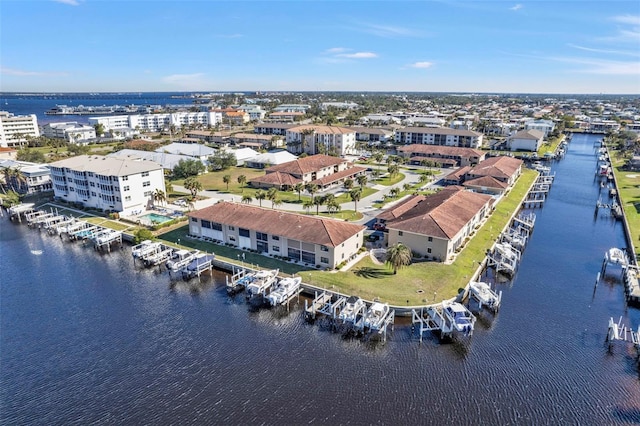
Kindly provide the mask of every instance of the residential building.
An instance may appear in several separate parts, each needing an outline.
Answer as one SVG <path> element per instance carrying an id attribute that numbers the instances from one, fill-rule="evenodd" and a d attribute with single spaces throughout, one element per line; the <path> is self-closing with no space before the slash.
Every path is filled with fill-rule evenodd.
<path id="1" fill-rule="evenodd" d="M 19 147 L 27 143 L 30 138 L 35 138 L 40 136 L 39 126 L 38 128 L 37 118 L 35 114 L 17 116 L 6 111 L 0 111 L 0 147 Z"/>
<path id="2" fill-rule="evenodd" d="M 286 133 L 286 143 L 289 150 L 296 154 L 304 152 L 312 155 L 321 153 L 341 156 L 347 154 L 351 154 L 355 153 L 355 131 L 349 128 L 333 126 L 303 125 L 294 127 L 288 129 Z"/>
<path id="3" fill-rule="evenodd" d="M 277 150 L 273 151 L 270 151 L 256 156 L 246 160 L 244 165 L 247 167 L 261 169 L 270 167 L 276 165 L 278 165 L 296 160 L 297 158 L 296 156 L 285 150 Z"/>
<path id="4" fill-rule="evenodd" d="M 268 117 L 270 121 L 283 122 L 292 122 L 300 120 L 305 116 L 305 113 L 292 111 L 288 112 L 284 111 L 274 112 L 270 113 Z"/>
<path id="5" fill-rule="evenodd" d="M 236 159 L 236 166 L 243 166 L 247 160 L 251 159 L 256 157 L 259 153 L 251 148 L 246 147 L 234 148 L 229 147 L 225 148 L 220 148 L 225 152 L 229 152 L 233 153 Z"/>
<path id="6" fill-rule="evenodd" d="M 138 114 L 114 116 L 89 117 L 89 125 L 102 124 L 106 130 L 129 128 L 138 131 L 160 131 L 168 129 L 172 126 L 177 129 L 185 127 L 200 125 L 207 127 L 213 127 L 222 121 L 222 117 L 221 113 L 212 111 L 205 111 L 201 112 L 181 112 L 150 114 Z"/>
<path id="7" fill-rule="evenodd" d="M 41 164 L 5 159 L 7 160 L 0 160 L 0 175 L 5 182 L 7 188 L 15 191 L 20 194 L 29 194 L 52 190 L 52 186 L 49 167 L 45 164 Z M 7 169 L 11 169 L 19 172 L 18 174 L 12 173 L 6 174 Z"/>
<path id="8" fill-rule="evenodd" d="M 308 109 L 310 109 L 310 105 L 304 104 L 283 104 L 278 106 L 273 109 L 274 112 L 286 112 L 288 113 L 293 112 L 305 114 Z"/>
<path id="9" fill-rule="evenodd" d="M 522 130 L 507 138 L 506 141 L 507 149 L 514 151 L 528 151 L 535 152 L 539 149 L 543 142 L 544 137 L 544 133 L 538 130 Z"/>
<path id="10" fill-rule="evenodd" d="M 454 167 L 474 165 L 485 159 L 485 152 L 475 149 L 433 145 L 412 144 L 407 146 L 401 146 L 397 148 L 398 155 L 408 159 L 411 164 L 419 164 L 423 160 L 430 160 L 436 163 L 440 167 Z"/>
<path id="11" fill-rule="evenodd" d="M 187 156 L 199 160 L 204 164 L 208 164 L 208 158 L 216 153 L 216 149 L 197 143 L 171 143 L 171 144 L 159 147 L 154 151 L 158 153 L 166 153 Z"/>
<path id="12" fill-rule="evenodd" d="M 396 143 L 405 144 L 419 144 L 449 146 L 471 148 L 476 149 L 482 147 L 483 138 L 482 134 L 474 131 L 441 127 L 406 127 L 395 131 L 395 139 Z"/>
<path id="13" fill-rule="evenodd" d="M 83 155 L 54 162 L 50 164 L 54 193 L 56 197 L 72 203 L 78 203 L 84 206 L 103 210 L 117 212 L 123 215 L 130 215 L 143 211 L 153 203 L 153 195 L 156 190 L 165 191 L 164 176 L 162 166 L 154 162 L 143 160 L 136 160 L 94 155 Z"/>
<path id="14" fill-rule="evenodd" d="M 334 269 L 341 263 L 354 258 L 363 244 L 364 226 L 322 217 L 305 215 L 225 201 L 217 203 L 209 207 L 189 213 L 189 234 L 195 236 L 209 238 L 218 242 L 242 248 L 251 249 L 267 255 L 284 257 L 311 266 Z"/>
<path id="15" fill-rule="evenodd" d="M 460 187 L 452 186 L 430 195 L 415 195 L 386 210 L 377 216 L 377 221 L 385 224 L 387 231 L 387 241 L 389 246 L 402 243 L 410 248 L 413 253 L 423 256 L 428 259 L 442 262 L 451 260 L 457 251 L 462 248 L 466 241 L 475 231 L 480 226 L 482 221 L 490 214 L 494 200 L 492 196 L 464 190 Z"/>
<path id="16" fill-rule="evenodd" d="M 174 168 L 180 161 L 192 160 L 194 158 L 186 155 L 172 154 L 164 152 L 159 152 L 130 149 L 123 149 L 107 155 L 109 157 L 113 157 L 122 159 L 141 160 L 151 161 L 161 165 L 164 170 L 173 170 Z"/>
<path id="17" fill-rule="evenodd" d="M 311 183 L 317 185 L 321 190 L 341 183 L 348 178 L 352 179 L 366 172 L 366 168 L 357 166 L 341 158 L 318 154 L 298 159 L 285 163 L 272 166 L 265 170 L 266 175 L 252 179 L 249 183 L 255 187 L 266 188 L 275 187 L 282 190 L 287 190 L 292 188 L 295 184 L 300 183 L 305 185 Z"/>
<path id="18" fill-rule="evenodd" d="M 249 117 L 249 121 L 262 121 L 265 117 L 266 113 L 260 105 L 240 105 L 237 109 L 246 113 Z"/>
<path id="19" fill-rule="evenodd" d="M 275 135 L 286 136 L 286 131 L 291 128 L 297 126 L 296 124 L 286 123 L 261 123 L 254 126 L 254 132 L 259 134 L 268 135 Z"/>
<path id="20" fill-rule="evenodd" d="M 241 147 L 245 147 L 252 148 L 257 150 L 262 149 L 284 147 L 284 136 L 269 135 L 265 135 L 253 133 L 236 133 L 230 136 L 230 141 Z"/>
<path id="21" fill-rule="evenodd" d="M 96 139 L 96 135 L 95 128 L 92 126 L 81 124 L 77 122 L 59 122 L 55 123 L 47 123 L 42 128 L 42 135 L 51 138 L 63 139 L 73 144 Z"/>
<path id="22" fill-rule="evenodd" d="M 222 109 L 213 109 L 212 112 L 220 114 L 222 118 L 222 122 L 226 124 L 241 126 L 245 124 L 250 121 L 250 115 L 244 111 L 239 110 L 234 108 L 226 108 Z"/>
<path id="23" fill-rule="evenodd" d="M 481 162 L 469 170 L 464 177 L 464 182 L 467 183 L 478 178 L 490 177 L 500 182 L 505 183 L 509 188 L 513 185 L 522 172 L 523 161 L 512 157 L 504 156 L 499 156 L 486 159 Z M 483 182 L 488 184 L 490 182 L 485 180 L 476 182 L 476 185 L 480 185 Z"/>
<path id="24" fill-rule="evenodd" d="M 596 119 L 589 122 L 589 131 L 594 132 L 601 132 L 605 133 L 613 131 L 618 131 L 620 128 L 620 123 L 614 120 Z"/>
<path id="25" fill-rule="evenodd" d="M 389 142 L 393 138 L 394 134 L 393 130 L 375 127 L 360 127 L 350 126 L 350 128 L 356 132 L 355 136 L 357 141 L 362 141 L 367 142 L 372 145 Z"/>
<path id="26" fill-rule="evenodd" d="M 547 138 L 551 132 L 555 129 L 555 123 L 550 120 L 529 120 L 524 123 L 524 130 L 537 130 L 543 133 L 545 138 Z"/>

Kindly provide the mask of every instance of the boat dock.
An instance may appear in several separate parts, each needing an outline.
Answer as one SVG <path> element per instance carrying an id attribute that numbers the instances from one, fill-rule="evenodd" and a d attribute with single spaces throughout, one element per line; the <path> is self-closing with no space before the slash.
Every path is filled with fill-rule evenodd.
<path id="1" fill-rule="evenodd" d="M 636 362 L 640 361 L 640 324 L 638 327 L 637 331 L 635 331 L 625 325 L 622 324 L 622 318 L 621 316 L 617 324 L 611 317 L 609 321 L 606 342 L 610 352 L 615 341 L 619 341 L 632 344 L 636 351 Z"/>
<path id="2" fill-rule="evenodd" d="M 540 173 L 527 195 L 527 196 L 522 205 L 527 208 L 534 208 L 543 206 L 555 177 L 555 174 L 551 175 L 549 167 L 538 168 Z"/>
<path id="3" fill-rule="evenodd" d="M 476 319 L 472 313 L 462 305 L 458 303 L 445 301 L 439 304 L 421 308 L 420 310 L 412 309 L 412 329 L 418 332 L 421 343 L 425 331 L 438 332 L 440 339 L 451 338 L 455 335 L 471 336 L 473 332 Z"/>
<path id="4" fill-rule="evenodd" d="M 625 286 L 625 290 L 627 302 L 631 303 L 640 304 L 640 287 L 639 276 L 640 274 L 637 266 L 626 266 L 623 276 L 623 281 Z"/>

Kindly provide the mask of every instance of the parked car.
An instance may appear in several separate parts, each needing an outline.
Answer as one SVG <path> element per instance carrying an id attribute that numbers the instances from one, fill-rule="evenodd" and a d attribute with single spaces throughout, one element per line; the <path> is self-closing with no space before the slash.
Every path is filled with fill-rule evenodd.
<path id="1" fill-rule="evenodd" d="M 373 225 L 373 229 L 379 231 L 384 231 L 386 230 L 386 226 L 384 224 L 380 223 L 376 223 Z"/>

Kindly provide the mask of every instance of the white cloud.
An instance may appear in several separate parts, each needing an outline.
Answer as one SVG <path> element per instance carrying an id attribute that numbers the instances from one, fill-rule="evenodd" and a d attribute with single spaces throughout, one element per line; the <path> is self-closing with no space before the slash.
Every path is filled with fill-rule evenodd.
<path id="1" fill-rule="evenodd" d="M 0 70 L 0 74 L 6 75 L 17 76 L 47 76 L 51 77 L 56 76 L 67 76 L 69 73 L 62 72 L 34 71 L 13 69 L 11 68 L 2 67 Z"/>
<path id="2" fill-rule="evenodd" d="M 195 87 L 200 85 L 204 82 L 203 78 L 205 74 L 203 73 L 193 73 L 191 74 L 174 74 L 163 77 L 162 81 L 168 84 L 180 87 L 185 88 Z"/>
<path id="3" fill-rule="evenodd" d="M 52 0 L 55 2 L 73 6 L 79 6 L 80 4 L 81 3 L 77 0 Z"/>
<path id="4" fill-rule="evenodd" d="M 517 11 L 523 8 L 524 6 L 521 4 L 517 4 L 513 6 L 514 7 L 508 8 L 513 11 Z"/>
<path id="5" fill-rule="evenodd" d="M 433 64 L 432 62 L 424 61 L 419 61 L 421 62 L 416 62 L 408 66 L 412 68 L 425 69 L 430 68 L 434 65 Z"/>
<path id="6" fill-rule="evenodd" d="M 372 52 L 357 52 L 353 53 L 345 53 L 337 54 L 336 57 L 354 59 L 363 59 L 374 58 L 378 57 L 378 55 Z"/>
<path id="7" fill-rule="evenodd" d="M 341 47 L 336 47 L 334 48 L 330 48 L 325 51 L 325 53 L 329 54 L 333 54 L 342 53 L 347 51 L 351 49 L 349 49 Z"/>
<path id="8" fill-rule="evenodd" d="M 626 24 L 632 25 L 636 25 L 640 26 L 640 15 L 632 15 L 626 14 L 628 15 L 623 15 L 612 17 L 611 20 L 621 23 Z"/>

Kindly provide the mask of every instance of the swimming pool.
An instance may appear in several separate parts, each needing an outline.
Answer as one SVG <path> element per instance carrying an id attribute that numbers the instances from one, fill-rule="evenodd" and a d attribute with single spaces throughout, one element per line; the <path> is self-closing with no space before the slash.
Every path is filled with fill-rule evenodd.
<path id="1" fill-rule="evenodd" d="M 171 217 L 155 213 L 150 213 L 140 217 L 138 218 L 144 223 L 155 224 L 159 224 L 172 220 L 172 218 Z"/>

